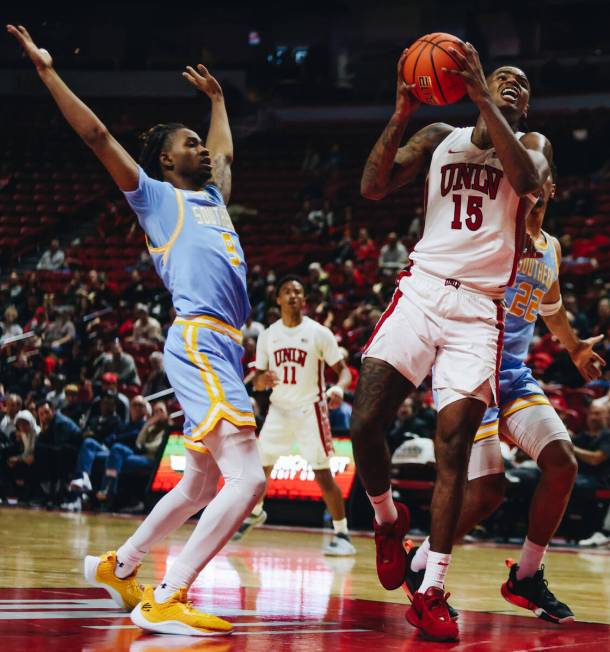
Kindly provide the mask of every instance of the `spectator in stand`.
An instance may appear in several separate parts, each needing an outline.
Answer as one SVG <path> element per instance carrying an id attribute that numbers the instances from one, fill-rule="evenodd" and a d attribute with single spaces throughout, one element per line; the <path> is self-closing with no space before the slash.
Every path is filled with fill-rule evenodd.
<path id="1" fill-rule="evenodd" d="M 381 249 L 378 262 L 380 269 L 385 269 L 396 272 L 404 268 L 408 260 L 408 253 L 405 247 L 400 241 L 396 232 L 390 232 L 387 237 L 386 242 Z"/>
<path id="2" fill-rule="evenodd" d="M 129 400 L 126 395 L 118 391 L 118 375 L 111 372 L 106 372 L 101 377 L 101 389 L 102 393 L 109 392 L 115 396 L 116 411 L 122 421 L 127 421 L 129 412 Z M 100 398 L 99 396 L 93 399 L 91 407 L 91 414 L 99 413 L 99 404 Z"/>
<path id="3" fill-rule="evenodd" d="M 4 488 L 5 495 L 17 497 L 20 502 L 27 500 L 32 487 L 32 480 L 35 445 L 40 430 L 33 415 L 27 410 L 21 410 L 16 416 L 15 446 L 10 455 L 4 459 L 5 467 L 0 470 L 1 477 L 0 483 Z"/>
<path id="4" fill-rule="evenodd" d="M 84 416 L 88 410 L 88 406 L 82 401 L 79 395 L 79 388 L 77 384 L 70 383 L 64 387 L 65 401 L 64 405 L 61 409 L 62 413 L 76 423 L 80 425 Z"/>
<path id="5" fill-rule="evenodd" d="M 24 301 L 24 289 L 18 274 L 16 271 L 12 271 L 9 276 L 8 281 L 8 293 L 9 303 L 16 305 L 21 305 Z"/>
<path id="6" fill-rule="evenodd" d="M 11 393 L 6 397 L 4 407 L 4 414 L 0 420 L 0 446 L 5 441 L 9 441 L 15 433 L 16 428 L 15 419 L 16 421 L 16 416 L 22 408 L 23 402 L 21 396 L 15 393 Z"/>
<path id="7" fill-rule="evenodd" d="M 254 321 L 252 311 L 247 318 L 241 330 L 244 338 L 252 338 L 257 341 L 259 335 L 263 332 L 265 328 L 263 324 L 255 320 Z"/>
<path id="8" fill-rule="evenodd" d="M 4 321 L 0 323 L 0 337 L 5 338 L 13 337 L 21 335 L 24 332 L 18 322 L 18 311 L 14 305 L 9 305 L 4 312 Z"/>
<path id="9" fill-rule="evenodd" d="M 379 307 L 383 308 L 389 304 L 396 288 L 396 270 L 387 268 L 379 269 L 378 280 L 373 286 L 370 296 L 371 302 Z"/>
<path id="10" fill-rule="evenodd" d="M 280 319 L 281 314 L 279 308 L 274 305 L 267 310 L 265 318 L 265 322 L 268 327 Z"/>
<path id="11" fill-rule="evenodd" d="M 413 434 L 422 437 L 431 438 L 429 427 L 425 415 L 420 415 L 415 401 L 410 396 L 403 401 L 398 410 L 395 421 L 387 437 L 390 451 L 393 452 L 407 439 Z"/>
<path id="12" fill-rule="evenodd" d="M 349 259 L 344 261 L 342 268 L 337 281 L 333 288 L 333 292 L 341 293 L 345 295 L 348 302 L 352 302 L 359 294 L 360 290 L 365 287 L 366 281 L 360 270 L 355 265 L 353 260 Z"/>
<path id="13" fill-rule="evenodd" d="M 329 290 L 329 282 L 328 275 L 319 262 L 311 262 L 308 267 L 308 276 L 306 284 L 306 294 L 309 296 L 314 288 L 318 289 L 321 293 L 323 297 L 327 297 Z"/>
<path id="14" fill-rule="evenodd" d="M 59 239 L 51 239 L 50 248 L 43 253 L 37 265 L 37 270 L 44 270 L 53 271 L 58 270 L 64 267 L 65 256 L 63 251 L 59 247 Z"/>
<path id="15" fill-rule="evenodd" d="M 573 292 L 563 292 L 563 302 L 568 313 L 568 316 L 573 327 L 581 338 L 584 339 L 589 337 L 591 333 L 588 317 L 586 313 L 580 309 L 576 296 Z"/>
<path id="16" fill-rule="evenodd" d="M 59 374 L 52 374 L 50 378 L 51 390 L 47 393 L 46 398 L 53 406 L 56 410 L 60 410 L 64 413 L 63 409 L 66 404 L 66 398 L 65 391 L 66 379 L 63 374 L 57 373 Z"/>
<path id="17" fill-rule="evenodd" d="M 597 323 L 593 330 L 593 335 L 602 334 L 607 335 L 610 331 L 610 296 L 602 296 L 597 303 Z"/>
<path id="18" fill-rule="evenodd" d="M 159 400 L 152 409 L 152 415 L 141 427 L 133 444 L 116 443 L 111 446 L 101 487 L 96 496 L 99 502 L 109 501 L 116 493 L 120 472 L 127 473 L 147 471 L 152 470 L 157 452 L 162 443 L 170 424 L 166 404 Z"/>
<path id="19" fill-rule="evenodd" d="M 56 411 L 46 399 L 37 404 L 36 408 L 41 430 L 35 446 L 33 471 L 36 484 L 35 489 L 39 491 L 38 497 L 51 506 L 57 505 L 61 500 L 64 488 L 73 470 L 81 438 L 81 430 L 72 420 Z"/>
<path id="20" fill-rule="evenodd" d="M 256 359 L 256 352 L 257 340 L 251 337 L 243 339 L 243 344 L 244 352 L 242 358 L 242 364 L 244 375 L 248 373 L 249 367 Z"/>
<path id="21" fill-rule="evenodd" d="M 578 473 L 574 489 L 575 498 L 582 500 L 583 522 L 588 523 L 592 534 L 589 538 L 579 541 L 580 546 L 604 546 L 610 543 L 610 532 L 602 532 L 603 512 L 599 509 L 594 497 L 596 490 L 610 487 L 610 431 L 608 427 L 608 410 L 606 406 L 591 404 L 587 416 L 587 429 L 574 437 L 573 442 L 575 455 L 578 461 Z"/>
<path id="22" fill-rule="evenodd" d="M 349 436 L 349 432 L 351 423 L 352 407 L 347 401 L 342 400 L 341 404 L 335 408 L 329 409 L 329 417 L 331 432 L 334 436 Z"/>
<path id="23" fill-rule="evenodd" d="M 65 308 L 63 309 L 57 309 L 55 313 L 55 317 L 46 327 L 43 334 L 43 344 L 49 346 L 54 353 L 61 354 L 69 349 L 76 334 L 76 330 L 74 324 L 70 318 L 69 310 Z"/>
<path id="24" fill-rule="evenodd" d="M 94 376 L 95 379 L 101 378 L 105 373 L 110 372 L 115 373 L 118 378 L 118 382 L 123 385 L 141 385 L 134 359 L 130 354 L 124 352 L 119 340 L 116 338 L 109 344 L 108 351 L 104 353 L 95 361 L 94 365 L 96 369 Z"/>
<path id="25" fill-rule="evenodd" d="M 358 239 L 352 243 L 352 246 L 356 259 L 361 262 L 371 261 L 373 260 L 377 261 L 379 254 L 376 244 L 370 236 L 367 228 L 361 227 L 358 233 Z"/>
<path id="26" fill-rule="evenodd" d="M 122 293 L 122 298 L 126 301 L 128 305 L 134 305 L 138 303 L 143 303 L 147 302 L 149 293 L 145 286 L 140 273 L 139 269 L 134 269 L 131 273 L 129 284 Z"/>
<path id="27" fill-rule="evenodd" d="M 410 245 L 414 245 L 421 237 L 423 230 L 423 221 L 424 217 L 423 212 L 423 208 L 419 205 L 415 210 L 415 214 L 409 225 L 407 232 L 407 237 Z"/>
<path id="28" fill-rule="evenodd" d="M 83 436 L 86 440 L 90 439 L 102 444 L 113 434 L 121 430 L 125 423 L 117 413 L 117 403 L 115 394 L 109 391 L 104 391 L 99 398 L 99 412 L 89 415 L 83 427 Z"/>
<path id="29" fill-rule="evenodd" d="M 170 388 L 170 384 L 164 369 L 164 364 L 163 353 L 159 351 L 153 351 L 149 357 L 149 372 L 143 383 L 142 390 L 143 396 L 148 396 Z"/>
<path id="30" fill-rule="evenodd" d="M 96 460 L 108 458 L 111 448 L 116 444 L 121 444 L 129 447 L 134 445 L 138 434 L 144 425 L 150 407 L 147 401 L 140 395 L 134 396 L 130 404 L 130 417 L 127 423 L 121 422 L 114 411 L 115 407 L 113 394 L 108 393 L 102 397 L 100 418 L 96 419 L 93 425 L 97 425 L 97 430 L 85 428 L 85 438 L 80 447 L 69 488 L 72 493 L 71 499 L 63 504 L 61 508 L 71 511 L 80 511 L 82 504 L 80 496 L 74 494 L 93 492 L 91 473 Z"/>
<path id="31" fill-rule="evenodd" d="M 157 345 L 162 344 L 164 340 L 161 330 L 161 326 L 158 320 L 149 315 L 148 307 L 142 303 L 137 303 L 135 309 L 135 315 L 136 319 L 133 326 L 133 332 L 132 339 L 135 344 Z"/>

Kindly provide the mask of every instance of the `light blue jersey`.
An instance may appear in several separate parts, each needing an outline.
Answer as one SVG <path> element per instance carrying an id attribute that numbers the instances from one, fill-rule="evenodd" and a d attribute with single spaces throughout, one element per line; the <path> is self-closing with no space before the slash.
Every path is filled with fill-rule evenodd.
<path id="1" fill-rule="evenodd" d="M 152 179 L 140 168 L 138 190 L 124 193 L 147 236 L 147 242 L 155 268 L 172 297 L 178 316 L 212 315 L 239 330 L 250 312 L 246 280 L 247 268 L 240 243 L 218 188 L 211 184 L 200 191 L 179 190 L 169 183 Z"/>
<path id="2" fill-rule="evenodd" d="M 243 251 L 219 190 L 213 183 L 198 191 L 179 190 L 169 183 L 151 179 L 140 167 L 138 189 L 124 193 L 147 237 L 147 243 L 155 268 L 172 297 L 177 317 L 168 334 L 164 354 L 166 372 L 185 413 L 185 446 L 205 453 L 201 440 L 222 418 L 239 427 L 254 427 L 255 423 L 249 398 L 243 384 L 241 335 L 240 329 L 250 311 L 246 281 L 246 266 Z"/>
<path id="3" fill-rule="evenodd" d="M 531 405 L 542 404 L 548 405 L 549 401 L 533 376 L 531 370 L 525 364 L 542 300 L 558 277 L 559 263 L 555 247 L 549 235 L 542 231 L 545 243 L 535 245 L 540 258 L 524 258 L 520 261 L 514 285 L 506 290 L 505 299 L 507 310 L 505 321 L 504 341 L 500 373 L 500 394 L 498 407 L 489 408 L 486 412 L 476 437 L 475 441 L 497 434 L 499 415 L 506 416 Z"/>

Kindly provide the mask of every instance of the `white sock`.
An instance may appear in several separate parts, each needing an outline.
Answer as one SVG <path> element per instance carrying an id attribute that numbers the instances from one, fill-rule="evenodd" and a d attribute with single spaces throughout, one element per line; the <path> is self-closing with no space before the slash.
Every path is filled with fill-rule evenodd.
<path id="1" fill-rule="evenodd" d="M 533 577 L 535 573 L 539 570 L 543 558 L 548 546 L 541 546 L 532 542 L 526 536 L 522 549 L 516 576 L 518 580 L 528 577 Z"/>
<path id="2" fill-rule="evenodd" d="M 334 531 L 337 535 L 339 533 L 347 535 L 348 533 L 347 518 L 343 518 L 343 519 L 335 521 L 336 520 L 332 520 Z"/>
<path id="3" fill-rule="evenodd" d="M 430 545 L 429 536 L 425 539 L 417 550 L 411 562 L 411 568 L 414 572 L 418 572 L 425 569 L 427 564 L 428 554 L 430 550 Z"/>
<path id="4" fill-rule="evenodd" d="M 167 571 L 165 576 L 160 585 L 156 587 L 154 591 L 155 601 L 159 603 L 167 601 L 176 591 L 183 587 L 189 587 L 194 581 L 198 574 L 198 570 L 192 567 L 179 562 L 175 561 Z"/>
<path id="5" fill-rule="evenodd" d="M 424 593 L 431 585 L 444 590 L 444 584 L 445 578 L 451 559 L 451 554 L 438 553 L 430 550 L 428 553 L 428 557 L 424 579 L 417 592 Z"/>
<path id="6" fill-rule="evenodd" d="M 262 513 L 264 504 L 265 503 L 261 502 L 256 504 L 252 510 L 251 514 L 257 517 Z"/>
<path id="7" fill-rule="evenodd" d="M 390 524 L 396 522 L 398 515 L 392 496 L 391 488 L 385 492 L 376 496 L 367 495 L 375 512 L 375 519 L 379 525 L 386 523 Z"/>
<path id="8" fill-rule="evenodd" d="M 114 572 L 115 576 L 121 579 L 125 578 L 132 574 L 133 572 L 141 562 L 147 552 L 140 550 L 133 545 L 129 538 L 119 549 L 117 552 L 117 561 Z"/>

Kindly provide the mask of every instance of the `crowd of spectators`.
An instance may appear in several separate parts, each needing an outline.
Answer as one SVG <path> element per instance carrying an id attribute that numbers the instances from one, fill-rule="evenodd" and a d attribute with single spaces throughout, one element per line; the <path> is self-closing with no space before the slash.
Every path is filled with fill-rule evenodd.
<path id="1" fill-rule="evenodd" d="M 94 269 L 73 268 L 54 239 L 34 270 L 11 272 L 0 284 L 0 473 L 0 498 L 79 510 L 87 499 L 92 505 L 121 506 L 121 476 L 148 473 L 175 414 L 175 428 L 180 428 L 180 407 L 173 397 L 163 367 L 162 345 L 175 315 L 166 292 L 142 273 L 151 267 L 145 251 L 131 270 L 129 282 L 121 288 Z M 306 291 L 308 315 L 334 331 L 356 384 L 361 351 L 395 290 L 397 272 L 403 267 L 423 225 L 421 211 L 414 214 L 402 233 L 392 231 L 377 238 L 365 224 L 355 223 L 346 193 L 345 154 L 337 143 L 323 155 L 310 146 L 303 160 L 304 186 L 299 196 L 303 204 L 292 222 L 293 234 L 328 243 L 327 255 L 316 260 L 309 259 L 301 271 Z M 565 352 L 540 322 L 531 348 L 529 362 L 572 432 L 581 469 L 577 485 L 581 497 L 588 495 L 590 533 L 605 535 L 601 511 L 595 509 L 594 490 L 610 487 L 610 447 L 608 443 L 610 373 L 586 387 Z M 564 251 L 563 299 L 573 325 L 581 337 L 610 333 L 610 282 L 597 268 L 610 245 L 610 239 L 587 222 L 595 209 L 589 181 L 579 181 L 563 187 L 548 216 L 548 229 L 560 236 Z M 275 270 L 253 264 L 247 280 L 253 310 L 244 327 L 244 376 L 249 379 L 259 334 L 280 317 L 274 292 L 279 274 Z M 387 436 L 392 452 L 416 437 L 431 441 L 436 426 L 428 382 L 404 402 Z M 349 435 L 352 393 L 347 392 L 344 403 L 330 414 L 335 434 Z M 584 226 L 578 236 L 562 231 L 561 218 L 581 214 Z M 267 397 L 252 391 L 253 407 L 259 423 L 264 418 Z M 507 470 L 529 467 L 512 452 L 506 451 Z M 43 273 L 61 275 L 62 282 L 49 290 L 41 279 Z M 610 340 L 608 336 L 599 349 L 609 362 Z M 433 447 L 426 446 L 426 464 L 433 460 Z M 517 472 L 524 484 L 536 475 Z M 567 401 L 564 389 L 579 391 Z M 581 271 L 590 274 L 583 285 Z M 141 509 L 142 493 L 134 501 Z"/>

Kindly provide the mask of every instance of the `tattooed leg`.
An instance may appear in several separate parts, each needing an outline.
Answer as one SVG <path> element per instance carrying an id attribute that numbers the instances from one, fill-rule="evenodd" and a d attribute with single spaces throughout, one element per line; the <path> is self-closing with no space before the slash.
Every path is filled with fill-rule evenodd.
<path id="1" fill-rule="evenodd" d="M 363 485 L 369 495 L 376 496 L 388 491 L 390 484 L 390 453 L 386 437 L 389 428 L 401 403 L 414 388 L 412 383 L 405 378 L 390 364 L 375 358 L 366 358 L 363 363 L 354 398 L 351 426 L 351 433 L 356 466 Z"/>

